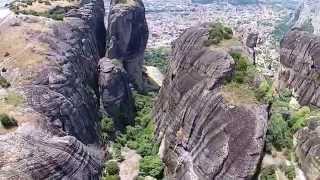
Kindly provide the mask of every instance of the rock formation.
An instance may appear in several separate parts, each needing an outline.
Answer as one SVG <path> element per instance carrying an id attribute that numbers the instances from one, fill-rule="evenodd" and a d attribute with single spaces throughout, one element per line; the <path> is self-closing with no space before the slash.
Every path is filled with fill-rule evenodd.
<path id="1" fill-rule="evenodd" d="M 156 123 L 156 135 L 161 144 L 160 153 L 166 165 L 166 174 L 169 179 L 195 180 L 228 179 L 248 179 L 252 178 L 256 170 L 262 154 L 267 124 L 267 113 L 266 106 L 248 102 L 242 103 L 231 103 L 228 99 L 231 95 L 226 95 L 223 89 L 223 84 L 228 77 L 232 76 L 234 69 L 234 62 L 231 56 L 222 49 L 214 49 L 204 46 L 204 42 L 208 39 L 209 24 L 191 28 L 185 31 L 173 46 L 173 51 L 171 63 L 169 70 L 165 79 L 155 106 L 154 115 Z"/>
<path id="2" fill-rule="evenodd" d="M 148 38 L 148 28 L 147 23 L 145 17 L 145 9 L 143 4 L 141 0 L 112 0 L 111 2 L 109 15 L 108 19 L 107 38 L 107 49 L 106 56 L 111 59 L 119 59 L 123 64 L 125 69 L 128 73 L 131 80 L 134 84 L 138 90 L 143 90 L 143 83 L 142 74 L 144 58 L 144 50 L 145 50 Z"/>
<path id="3" fill-rule="evenodd" d="M 296 13 L 292 23 L 293 23 L 295 28 L 298 28 L 305 31 L 319 35 L 320 35 L 320 18 L 319 14 L 320 10 L 320 1 L 314 0 L 304 0 L 301 4 Z"/>
<path id="4" fill-rule="evenodd" d="M 1 113 L 5 112 L 17 119 L 19 127 L 6 132 L 1 131 L 0 140 L 0 179 L 79 179 L 84 180 L 99 179 L 102 165 L 103 154 L 99 149 L 99 121 L 100 117 L 99 110 L 98 61 L 105 53 L 105 45 L 104 8 L 102 0 L 82 0 L 79 7 L 70 11 L 62 22 L 48 20 L 47 18 L 21 15 L 9 17 L 2 25 L 1 29 L 2 35 L 0 44 L 1 48 L 11 53 L 12 57 L 1 60 L 1 66 L 7 70 L 1 74 L 8 79 L 13 86 L 7 90 L 1 89 L 1 92 L 6 91 L 21 93 L 24 100 L 22 105 L 15 104 L 15 108 L 9 103 L 1 105 Z M 16 38 L 13 46 L 5 46 L 13 40 L 8 38 Z M 9 25 L 14 21 L 20 21 L 16 26 Z"/>
<path id="5" fill-rule="evenodd" d="M 320 37 L 305 31 L 293 30 L 285 36 L 281 43 L 280 59 L 281 65 L 278 78 L 278 84 L 279 88 L 289 88 L 294 91 L 294 92 L 301 105 L 312 105 L 320 108 L 320 83 L 319 79 L 320 75 L 320 49 L 318 45 L 320 41 Z M 300 167 L 304 172 L 308 179 L 312 180 L 320 178 L 320 169 L 319 171 L 320 164 L 319 160 L 320 144 L 320 132 L 319 126 L 320 124 L 318 119 L 312 119 L 309 123 L 308 127 L 300 130 L 296 133 L 296 145 L 295 149 L 299 162 Z"/>
<path id="6" fill-rule="evenodd" d="M 257 46 L 259 35 L 258 33 L 249 33 L 249 34 L 246 41 L 246 46 L 250 48 L 255 48 Z"/>
<path id="7" fill-rule="evenodd" d="M 103 58 L 99 61 L 100 73 L 99 78 L 100 94 L 103 108 L 108 116 L 112 117 L 116 128 L 122 130 L 128 125 L 133 123 L 134 117 L 134 103 L 130 87 L 129 86 L 129 80 L 127 74 L 120 63 L 116 60 L 111 60 L 107 58 Z"/>
<path id="8" fill-rule="evenodd" d="M 320 159 L 319 161 L 320 153 L 320 120 L 318 119 L 312 119 L 309 123 L 308 127 L 305 128 L 298 131 L 296 135 L 297 142 L 296 151 L 296 156 L 298 157 L 300 164 L 301 169 L 303 170 L 308 179 L 313 180 L 319 179 L 320 177 Z"/>
<path id="9" fill-rule="evenodd" d="M 319 58 L 320 49 L 318 45 L 320 41 L 320 38 L 315 35 L 301 31 L 295 30 L 288 33 L 281 42 L 280 58 L 281 68 L 279 74 L 279 88 L 288 87 L 294 91 L 301 105 L 306 105 L 311 104 L 320 107 L 320 93 L 319 89 L 320 85 L 319 79 L 320 73 L 320 56 Z"/>

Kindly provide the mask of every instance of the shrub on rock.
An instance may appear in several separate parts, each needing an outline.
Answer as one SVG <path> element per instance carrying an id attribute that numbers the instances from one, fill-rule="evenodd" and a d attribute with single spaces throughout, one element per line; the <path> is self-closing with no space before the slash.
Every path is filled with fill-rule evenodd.
<path id="1" fill-rule="evenodd" d="M 107 161 L 106 167 L 106 171 L 109 176 L 114 175 L 118 175 L 120 170 L 118 165 L 116 161 L 112 161 L 112 160 L 108 162 Z"/>
<path id="2" fill-rule="evenodd" d="M 0 114 L 0 121 L 4 128 L 8 128 L 13 127 L 18 125 L 16 120 L 14 118 L 10 117 L 6 114 Z"/>

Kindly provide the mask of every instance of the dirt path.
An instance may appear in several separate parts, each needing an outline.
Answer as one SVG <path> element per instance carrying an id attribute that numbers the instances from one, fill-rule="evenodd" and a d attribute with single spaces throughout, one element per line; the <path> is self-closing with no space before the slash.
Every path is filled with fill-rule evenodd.
<path id="1" fill-rule="evenodd" d="M 119 166 L 120 168 L 120 176 L 121 180 L 133 180 L 137 175 L 138 177 L 139 169 L 139 161 L 141 158 L 142 157 L 138 154 L 137 154 L 135 150 L 130 150 L 132 149 L 125 148 L 122 152 L 123 157 L 124 155 L 125 160 L 121 162 Z"/>

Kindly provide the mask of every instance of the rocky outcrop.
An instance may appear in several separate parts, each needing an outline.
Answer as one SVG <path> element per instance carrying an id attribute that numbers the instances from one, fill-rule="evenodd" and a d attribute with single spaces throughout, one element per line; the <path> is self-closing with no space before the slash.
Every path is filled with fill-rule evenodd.
<path id="1" fill-rule="evenodd" d="M 71 10 L 61 22 L 49 20 L 45 18 L 20 15 L 7 20 L 2 26 L 6 26 L 7 21 L 15 20 L 20 21 L 19 25 L 6 27 L 10 29 L 6 33 L 23 31 L 23 34 L 15 34 L 12 38 L 16 37 L 15 46 L 10 46 L 8 50 L 14 53 L 9 61 L 2 62 L 2 67 L 5 63 L 7 69 L 5 75 L 11 82 L 12 86 L 11 90 L 20 91 L 24 98 L 24 104 L 17 108 L 20 112 L 8 112 L 18 120 L 19 127 L 7 133 L 0 133 L 0 178 L 9 179 L 75 179 L 84 180 L 99 179 L 102 165 L 103 154 L 99 149 L 99 108 L 98 61 L 105 53 L 105 44 L 104 9 L 102 0 L 82 0 L 79 8 Z M 19 53 L 24 53 L 24 61 L 29 63 L 21 63 Z M 0 38 L 4 40 L 11 35 L 5 34 Z M 29 44 L 23 46 L 24 40 Z M 7 109 L 1 108 L 2 113 Z"/>
<path id="2" fill-rule="evenodd" d="M 204 46 L 204 42 L 208 39 L 209 24 L 187 29 L 174 44 L 171 64 L 168 72 L 155 105 L 154 116 L 156 123 L 156 136 L 161 143 L 160 150 L 160 154 L 166 165 L 166 174 L 169 179 L 200 180 L 223 179 L 250 179 L 254 175 L 261 157 L 263 148 L 267 124 L 267 114 L 265 106 L 254 103 L 233 103 L 229 101 L 223 90 L 223 82 L 233 74 L 234 68 L 234 61 L 228 53 L 221 49 L 212 49 Z"/>
<path id="3" fill-rule="evenodd" d="M 319 91 L 320 83 L 319 79 L 320 73 L 320 57 L 319 59 L 320 47 L 319 49 L 320 38 L 312 34 L 301 31 L 295 30 L 288 33 L 281 42 L 280 58 L 281 68 L 279 74 L 279 88 L 288 87 L 294 91 L 301 105 L 306 105 L 311 104 L 320 107 L 320 89 Z"/>
<path id="4" fill-rule="evenodd" d="M 319 14 L 320 10 L 320 2 L 316 0 L 304 0 L 301 4 L 296 13 L 292 23 L 293 23 L 295 28 L 298 28 L 305 31 L 316 34 L 316 35 L 320 35 L 320 18 Z"/>
<path id="5" fill-rule="evenodd" d="M 119 60 L 113 60 L 106 58 L 102 58 L 99 62 L 99 73 L 100 71 L 99 80 L 100 94 L 101 98 L 101 102 L 105 111 L 106 115 L 112 117 L 116 128 L 122 130 L 128 125 L 133 123 L 134 117 L 134 113 L 135 109 L 134 106 L 134 102 L 129 84 L 129 80 L 126 72 L 118 61 Z"/>
<path id="6" fill-rule="evenodd" d="M 4 136 L 0 136 L 0 150 L 1 154 L 0 157 L 0 179 L 24 179 L 28 180 L 35 179 L 75 179 L 80 180 L 84 179 L 89 180 L 98 180 L 102 163 L 101 160 L 102 158 L 97 147 L 88 147 L 83 144 L 74 137 L 72 136 L 68 136 L 58 137 L 41 129 L 36 129 L 32 126 L 23 125 L 25 126 L 20 127 L 13 133 L 8 134 Z"/>
<path id="7" fill-rule="evenodd" d="M 148 38 L 148 28 L 145 16 L 145 9 L 143 4 L 141 0 L 112 0 L 111 2 L 109 15 L 108 19 L 107 38 L 107 49 L 106 56 L 111 59 L 119 59 L 123 64 L 125 69 L 128 73 L 131 80 L 134 84 L 138 90 L 143 90 L 143 81 L 142 74 L 144 58 L 144 50 L 145 50 Z"/>
<path id="8" fill-rule="evenodd" d="M 320 41 L 320 37 L 310 33 L 302 31 L 295 30 L 288 33 L 281 42 L 280 60 L 281 64 L 281 68 L 279 73 L 278 84 L 279 88 L 283 88 L 287 87 L 293 90 L 301 105 L 311 105 L 320 107 L 320 83 L 319 79 L 320 75 L 320 50 L 319 45 Z M 320 126 L 319 119 L 311 119 L 308 127 L 300 130 L 296 133 L 296 154 L 298 158 L 300 167 L 304 172 L 307 177 L 311 180 L 320 178 L 320 164 L 319 160 L 320 150 Z"/>
<path id="9" fill-rule="evenodd" d="M 249 33 L 249 34 L 246 41 L 246 46 L 250 48 L 255 48 L 257 46 L 259 35 L 258 33 Z"/>
<path id="10" fill-rule="evenodd" d="M 296 135 L 297 144 L 296 147 L 296 156 L 298 157 L 300 166 L 309 180 L 315 180 L 320 178 L 320 158 L 319 160 L 320 154 L 320 120 L 318 119 L 312 119 L 309 123 L 308 127 L 305 128 L 298 131 Z"/>

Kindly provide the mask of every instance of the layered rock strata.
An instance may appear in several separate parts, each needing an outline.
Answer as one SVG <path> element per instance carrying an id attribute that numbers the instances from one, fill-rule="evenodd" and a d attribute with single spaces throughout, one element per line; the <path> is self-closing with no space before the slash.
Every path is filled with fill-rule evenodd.
<path id="1" fill-rule="evenodd" d="M 99 70 L 100 74 L 99 77 L 99 82 L 101 101 L 103 108 L 105 111 L 106 115 L 112 117 L 116 128 L 121 130 L 125 128 L 128 124 L 133 124 L 135 108 L 134 107 L 134 101 L 132 96 L 131 89 L 129 86 L 129 79 L 127 74 L 120 63 L 116 60 L 112 60 L 107 58 L 102 58 L 99 62 Z"/>
<path id="2" fill-rule="evenodd" d="M 155 105 L 154 116 L 156 123 L 156 136 L 161 143 L 160 154 L 166 165 L 166 174 L 168 179 L 200 180 L 223 179 L 249 179 L 253 177 L 262 154 L 267 124 L 267 114 L 266 107 L 257 103 L 233 103 L 228 100 L 231 95 L 226 95 L 223 90 L 223 86 L 226 79 L 231 77 L 234 71 L 234 62 L 231 56 L 223 49 L 204 46 L 204 42 L 208 39 L 209 24 L 204 25 L 186 30 L 174 44 L 172 57 L 170 67 Z"/>
<path id="3" fill-rule="evenodd" d="M 292 22 L 295 28 L 298 28 L 305 31 L 316 34 L 316 35 L 320 35 L 320 18 L 319 14 L 320 10 L 320 2 L 316 0 L 304 0 L 299 7 L 294 17 L 293 22 Z"/>
<path id="4" fill-rule="evenodd" d="M 117 0 L 112 0 L 111 2 L 108 20 L 107 37 L 107 49 L 106 56 L 111 59 L 117 59 L 121 61 L 126 71 L 128 72 L 130 79 L 134 84 L 138 90 L 143 90 L 143 81 L 142 74 L 144 58 L 144 52 L 148 39 L 148 28 L 145 16 L 145 9 L 143 4 L 141 0 L 127 0 L 123 1 Z"/>
<path id="5" fill-rule="evenodd" d="M 320 83 L 319 79 L 320 75 L 320 55 L 319 57 L 320 50 L 319 45 L 320 39 L 318 36 L 302 31 L 295 30 L 288 33 L 281 42 L 280 58 L 281 68 L 279 72 L 278 83 L 280 88 L 288 87 L 294 91 L 299 101 L 302 105 L 306 105 L 311 104 L 320 107 L 320 89 L 319 91 Z"/>
<path id="6" fill-rule="evenodd" d="M 278 78 L 278 88 L 288 88 L 292 90 L 300 103 L 303 105 L 309 105 L 317 107 L 320 107 L 320 83 L 319 79 L 320 75 L 320 50 L 319 45 L 320 41 L 320 37 L 308 32 L 296 30 L 293 30 L 285 36 L 281 43 L 280 59 L 281 65 Z M 304 172 L 308 179 L 312 180 L 320 178 L 320 166 L 319 157 L 320 147 L 319 149 L 320 141 L 320 130 L 319 126 L 320 124 L 318 119 L 311 119 L 308 127 L 300 130 L 296 133 L 296 144 L 295 151 L 301 168 Z"/>
<path id="7" fill-rule="evenodd" d="M 0 143 L 0 179 L 77 179 L 86 180 L 99 179 L 102 166 L 103 155 L 99 147 L 99 121 L 100 117 L 99 110 L 98 61 L 105 53 L 105 45 L 104 8 L 102 0 L 82 0 L 79 8 L 71 10 L 61 22 L 50 20 L 46 18 L 20 15 L 16 17 L 11 15 L 2 25 L 1 32 L 1 40 L 11 42 L 14 37 L 15 46 L 6 46 L 1 42 L 1 47 L 10 53 L 9 57 L 1 60 L 1 67 L 7 69 L 1 73 L 11 83 L 12 87 L 6 90 L 1 88 L 1 98 L 4 91 L 19 93 L 24 102 L 15 103 L 13 107 L 8 100 L 6 105 L 1 101 L 1 113 L 5 112 L 17 120 L 19 125 L 17 129 L 11 129 L 3 132 L 1 128 Z M 16 99 L 21 97 L 15 94 Z M 14 33 L 15 37 L 9 34 Z"/>
<path id="8" fill-rule="evenodd" d="M 320 178 L 320 158 L 319 160 L 320 154 L 320 120 L 318 119 L 312 119 L 309 123 L 308 127 L 305 128 L 298 131 L 296 135 L 297 144 L 296 147 L 296 156 L 298 157 L 300 166 L 309 180 L 315 180 Z"/>

